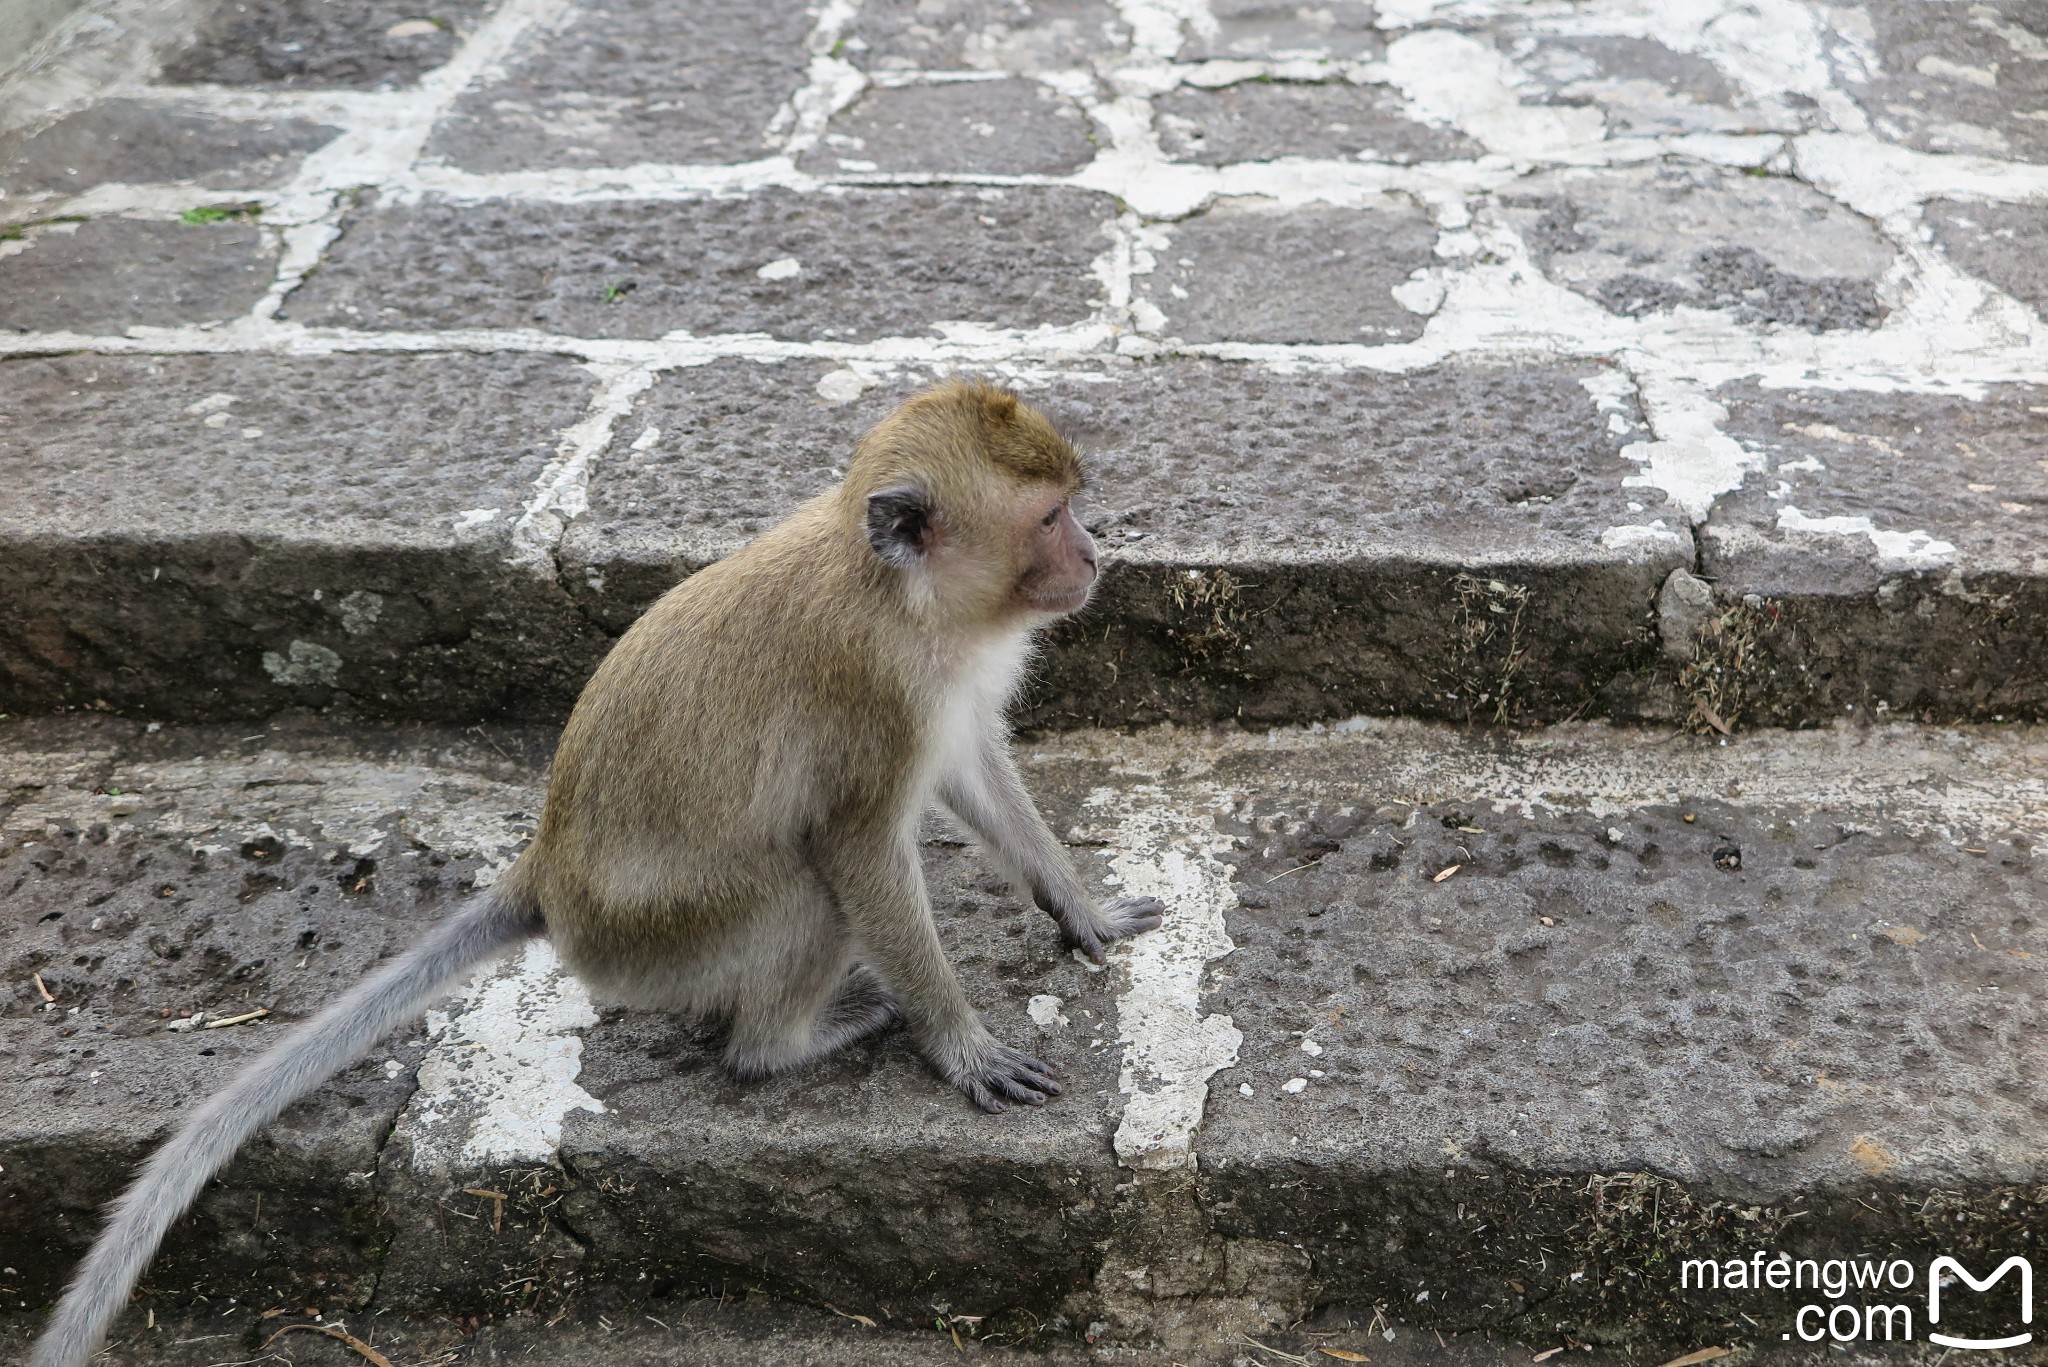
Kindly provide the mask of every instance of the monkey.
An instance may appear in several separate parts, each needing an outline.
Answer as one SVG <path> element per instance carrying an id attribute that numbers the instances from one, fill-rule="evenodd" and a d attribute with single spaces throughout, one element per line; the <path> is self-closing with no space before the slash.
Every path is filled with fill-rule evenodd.
<path id="1" fill-rule="evenodd" d="M 673 586 L 617 642 L 584 688 L 559 740 L 536 836 L 508 870 L 400 955 L 288 1033 L 187 1118 L 116 1201 L 36 1347 L 30 1367 L 82 1367 L 97 1347 L 169 1228 L 249 1137 L 485 964 L 532 938 L 548 938 L 565 967 L 602 999 L 724 1022 L 723 1065 L 743 1081 L 787 1071 L 901 1022 L 935 1072 L 985 1111 L 1042 1104 L 1062 1091 L 1049 1065 L 998 1040 L 969 1003 L 938 938 L 919 858 L 919 824 L 935 804 L 953 813 L 1020 892 L 1053 918 L 1067 945 L 1100 964 L 1110 943 L 1162 924 L 1165 908 L 1153 897 L 1094 900 L 1026 791 L 1011 752 L 1007 713 L 1040 630 L 1085 606 L 1099 577 L 1097 547 L 1072 508 L 1084 474 L 1077 453 L 1043 414 L 997 384 L 953 379 L 910 398 L 858 440 L 843 479 L 741 550 Z"/>

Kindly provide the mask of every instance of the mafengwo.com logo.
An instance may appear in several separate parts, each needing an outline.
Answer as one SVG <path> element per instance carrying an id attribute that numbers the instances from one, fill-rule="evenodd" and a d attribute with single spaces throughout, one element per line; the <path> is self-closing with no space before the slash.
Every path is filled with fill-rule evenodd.
<path id="1" fill-rule="evenodd" d="M 1680 1267 L 1680 1290 L 1693 1293 L 1772 1292 L 1810 1293 L 1811 1298 L 1796 1307 L 1781 1338 L 1812 1343 L 1896 1342 L 1922 1340 L 1953 1350 L 2002 1350 L 2032 1343 L 2033 1270 L 2027 1257 L 2009 1256 L 1981 1278 L 1951 1256 L 1937 1256 L 1922 1269 L 1907 1259 L 1792 1259 L 1789 1255 L 1756 1253 L 1748 1259 L 1687 1260 Z M 1974 1325 L 2003 1325 L 2003 1332 L 1954 1332 L 1959 1315 Z"/>

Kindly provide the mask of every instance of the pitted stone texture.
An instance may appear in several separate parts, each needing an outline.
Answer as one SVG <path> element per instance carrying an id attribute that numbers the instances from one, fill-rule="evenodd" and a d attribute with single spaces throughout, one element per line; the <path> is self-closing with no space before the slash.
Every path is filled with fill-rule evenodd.
<path id="1" fill-rule="evenodd" d="M 1130 33 L 1114 5 L 1106 0 L 870 0 L 856 14 L 843 57 L 871 71 L 946 70 L 998 70 L 1022 73 L 1090 69 L 1129 51 Z"/>
<path id="2" fill-rule="evenodd" d="M 1609 136 L 1639 136 L 1800 131 L 1799 123 L 1780 109 L 1762 109 L 1746 101 L 1711 61 L 1693 54 L 1677 52 L 1652 38 L 1596 36 L 1563 38 L 1547 37 L 1514 39 L 1507 45 L 1510 56 L 1543 88 L 1546 103 L 1569 105 L 1597 104 L 1605 114 Z"/>
<path id="3" fill-rule="evenodd" d="M 1374 59 L 1384 52 L 1371 5 L 1360 0 L 1337 0 L 1323 5 L 1303 5 L 1290 0 L 1215 0 L 1205 8 L 1215 23 L 1214 32 L 1203 32 L 1204 23 L 1185 35 L 1179 56 L 1182 61 L 1217 58 L 1280 60 L 1304 58 Z"/>
<path id="4" fill-rule="evenodd" d="M 1066 189 L 905 189 L 803 195 L 775 190 L 733 200 L 557 206 L 512 202 L 473 207 L 439 202 L 365 208 L 352 217 L 319 272 L 290 300 L 289 316 L 308 323 L 385 328 L 532 328 L 581 336 L 656 337 L 678 329 L 702 334 L 759 332 L 799 339 L 920 335 L 943 320 L 971 320 L 1011 328 L 1083 322 L 1099 289 L 1089 265 L 1109 247 L 1102 228 L 1116 213 L 1111 197 Z"/>
<path id="5" fill-rule="evenodd" d="M 1984 397 L 1779 391 L 1743 383 L 1716 392 L 1729 413 L 1723 428 L 1762 459 L 1741 490 L 1721 497 L 1701 534 L 1705 571 L 1730 603 L 1750 597 L 1763 605 L 1753 626 L 1772 676 L 1757 680 L 1758 719 L 1881 706 L 1902 714 L 1983 717 L 2039 716 L 2048 708 L 2048 470 L 2041 465 L 2040 427 L 2048 410 L 2048 387 L 1992 386 Z M 1829 531 L 1809 526 L 1820 518 L 1852 520 Z"/>
<path id="6" fill-rule="evenodd" d="M 28 1274 L 22 1299 L 45 1300 L 145 1144 L 240 1064 L 456 906 L 484 864 L 503 864 L 537 820 L 550 735 L 525 731 L 333 730 L 314 724 L 168 729 L 146 737 L 134 723 L 43 722 L 0 726 L 0 887 L 6 887 L 6 991 L 0 995 L 0 1208 L 17 1216 L 0 1228 L 7 1264 Z M 570 1113 L 546 1224 L 575 1231 L 570 1265 L 554 1264 L 545 1294 L 567 1301 L 574 1281 L 604 1280 L 629 1290 L 730 1275 L 900 1320 L 928 1319 L 934 1297 L 962 1314 L 1028 1307 L 1042 1320 L 1093 1278 L 1122 1174 L 1109 1143 L 1119 1113 L 1116 975 L 1083 969 L 1044 914 L 1016 902 L 982 857 L 936 831 L 924 859 L 940 934 L 967 993 L 1000 1039 L 1045 1058 L 1065 1080 L 1053 1104 L 988 1117 L 932 1073 L 901 1029 L 786 1076 L 743 1086 L 719 1068 L 716 1034 L 664 1013 L 612 1011 L 582 1034 L 580 1085 L 605 1104 L 605 1114 Z M 432 1185 L 410 1158 L 421 1119 L 403 1110 L 425 1040 L 412 1026 L 259 1140 L 171 1240 L 149 1283 L 178 1298 L 252 1295 L 307 1305 L 317 1276 L 353 1303 L 368 1293 L 367 1251 L 376 1249 L 382 1305 L 503 1310 L 531 1302 L 511 1263 L 534 1266 L 526 1185 L 495 1169 Z M 1106 762 L 1027 763 L 1026 777 L 1056 829 L 1073 829 L 1089 791 L 1112 780 Z M 273 1020 L 217 1032 L 166 1033 L 163 1009 L 230 1015 L 262 1006 Z M 508 1191 L 503 1229 L 445 1213 L 475 1207 L 463 1186 Z M 1035 994 L 1057 995 L 1061 1019 L 1038 1025 L 1026 1005 Z M 1085 881 L 1102 892 L 1103 850 L 1076 850 Z M 30 975 L 40 972 L 61 1005 L 45 1012 Z"/>
<path id="7" fill-rule="evenodd" d="M 1182 87 L 1154 100 L 1162 148 L 1173 158 L 1213 165 L 1291 157 L 1350 158 L 1403 164 L 1477 157 L 1484 149 L 1458 133 L 1416 122 L 1407 116 L 1399 97 L 1390 87 L 1339 82 L 1311 83 L 1257 81 L 1213 89 Z"/>
<path id="8" fill-rule="evenodd" d="M 2048 316 L 2048 208 L 2040 206 L 1937 200 L 1925 205 L 1924 216 L 1937 241 L 1955 267 L 1982 279 L 2033 307 L 2041 316 Z"/>
<path id="9" fill-rule="evenodd" d="M 443 64 L 488 9 L 487 0 L 217 0 L 212 14 L 185 47 L 166 61 L 161 77 L 168 83 L 298 87 L 395 87 L 413 84 L 421 74 Z M 411 21 L 430 21 L 435 28 L 425 32 Z"/>
<path id="10" fill-rule="evenodd" d="M 213 189 L 271 188 L 289 179 L 304 156 L 332 139 L 338 130 L 302 119 L 244 120 L 178 112 L 137 101 L 116 99 L 93 105 L 27 137 L 0 137 L 0 186 L 10 195 L 78 193 L 108 181 L 136 184 L 189 181 Z"/>
<path id="11" fill-rule="evenodd" d="M 821 142 L 800 159 L 801 168 L 824 176 L 848 172 L 973 172 L 993 174 L 1065 174 L 1090 161 L 1095 151 L 1091 122 L 1075 103 L 1036 83 L 1021 79 L 998 79 L 872 88 L 853 105 L 833 118 Z"/>
<path id="12" fill-rule="evenodd" d="M 0 584 L 0 712 L 93 704 L 173 715 L 260 715 L 299 704 L 414 716 L 560 712 L 601 647 L 548 580 L 506 563 L 515 523 L 563 428 L 578 419 L 591 381 L 573 364 L 531 356 L 127 357 L 80 355 L 0 364 L 7 424 L 0 428 Z"/>
<path id="13" fill-rule="evenodd" d="M 1679 1289 L 1671 1259 L 1786 1247 L 1821 1258 L 1879 1244 L 1929 1259 L 1952 1238 L 2005 1238 L 1997 1212 L 2048 1170 L 2039 1137 L 2048 1106 L 2029 1043 L 2047 1015 L 2038 968 L 2048 913 L 2038 849 L 2047 826 L 2025 748 L 1993 760 L 1994 737 L 1891 730 L 1752 739 L 1732 747 L 1571 730 L 1491 748 L 1475 740 L 1410 751 L 1414 729 L 1392 725 L 1328 747 L 1248 747 L 1203 774 L 1239 799 L 1226 827 L 1241 836 L 1232 954 L 1211 972 L 1203 1009 L 1228 1013 L 1244 1035 L 1238 1067 L 1214 1079 L 1200 1143 L 1203 1191 L 1227 1235 L 1287 1240 L 1313 1251 L 1316 1302 L 1399 1302 L 1447 1329 L 1534 1323 L 1686 1343 L 1706 1341 L 1739 1306 Z M 2019 799 L 1976 815 L 1878 792 L 1989 783 Z M 1703 1211 L 1715 1199 L 1806 1212 L 1786 1229 Z M 1952 1192 L 1932 1220 L 1914 1190 Z"/>
<path id="14" fill-rule="evenodd" d="M 2048 161 L 2048 83 L 2048 23 L 2037 4 L 2014 0 L 1967 4 L 1923 4 L 1908 0 L 1876 0 L 1862 8 L 1873 28 L 1878 68 L 1867 82 L 1845 81 L 1844 85 L 1865 107 L 1878 134 L 1922 150 Z"/>
<path id="15" fill-rule="evenodd" d="M 1397 707 L 1453 716 L 1545 716 L 1607 703 L 1603 690 L 1618 671 L 1654 660 L 1651 604 L 1665 574 L 1690 558 L 1690 540 L 1677 535 L 1612 549 L 1601 540 L 1607 528 L 1646 520 L 1627 508 L 1619 447 L 1637 433 L 1632 412 L 1604 413 L 1580 384 L 1591 368 L 1507 369 L 1450 366 L 1406 376 L 1357 374 L 1280 376 L 1223 364 L 1179 361 L 1115 367 L 1027 390 L 1080 444 L 1091 470 L 1083 517 L 1101 539 L 1108 569 L 1094 608 L 1054 633 L 1031 697 L 1032 721 L 1329 715 Z M 726 553 L 836 480 L 859 432 L 933 377 L 905 370 L 839 408 L 812 399 L 827 365 L 726 362 L 666 375 L 621 423 L 592 483 L 592 513 L 572 527 L 560 555 L 566 583 L 610 629 L 621 629 L 672 582 Z"/>
<path id="16" fill-rule="evenodd" d="M 264 295 L 272 279 L 277 247 L 253 222 L 194 223 L 101 219 L 88 222 L 44 225 L 30 230 L 20 251 L 0 258 L 0 329 L 119 334 L 136 325 L 164 327 L 226 321 L 244 313 Z"/>
<path id="17" fill-rule="evenodd" d="M 1878 326 L 1885 313 L 1874 288 L 1896 255 L 1869 221 L 1791 178 L 1752 175 L 1711 166 L 1670 161 L 1616 169 L 1555 171 L 1528 178 L 1502 197 L 1507 219 L 1519 230 L 1550 277 L 1623 316 L 1639 316 L 1683 306 L 1725 310 L 1745 325 L 1780 324 L 1815 330 Z"/>
<path id="18" fill-rule="evenodd" d="M 2041 465 L 2043 418 L 2048 415 L 2048 386 L 1994 385 L 1981 397 L 1767 390 L 1745 382 L 1716 392 L 1729 413 L 1723 429 L 1764 459 L 1740 491 L 1721 497 L 1710 519 L 1712 554 L 1726 572 L 1736 556 L 1756 574 L 1768 563 L 1772 582 L 1814 590 L 1867 588 L 1903 557 L 1879 549 L 1867 535 L 1812 533 L 1781 528 L 1788 507 L 1809 518 L 1867 516 L 1882 533 L 1921 533 L 1954 546 L 1954 555 L 1920 551 L 1970 575 L 2001 572 L 2048 577 L 2048 469 Z"/>
<path id="19" fill-rule="evenodd" d="M 807 58 L 804 42 L 813 18 L 802 0 L 704 0 L 681 7 L 655 0 L 596 0 L 578 6 L 566 31 L 541 27 L 530 33 L 502 79 L 485 81 L 468 92 L 427 142 L 426 155 L 477 173 L 568 166 L 746 162 L 771 154 L 779 142 L 770 132 L 778 112 L 803 84 Z"/>
<path id="20" fill-rule="evenodd" d="M 1150 249 L 1156 261 L 1151 273 L 1133 277 L 1136 293 L 1166 315 L 1161 334 L 1190 342 L 1367 343 L 1411 340 L 1420 335 L 1424 319 L 1403 306 L 1391 291 L 1435 262 L 1436 227 L 1426 213 L 1397 200 L 1369 209 L 1275 208 L 1237 199 L 1221 202 L 1198 216 L 1156 227 L 1167 245 Z"/>
<path id="21" fill-rule="evenodd" d="M 99 1208 L 182 1113 L 282 1034 L 454 906 L 482 860 L 449 830 L 489 830 L 509 849 L 538 809 L 533 760 L 508 784 L 513 736 L 438 735 L 432 744 L 388 734 L 337 747 L 317 728 L 298 727 L 286 751 L 259 722 L 145 735 L 139 723 L 47 720 L 0 727 L 0 937 L 7 989 L 0 997 L 0 1255 L 19 1300 L 46 1303 L 100 1224 Z M 422 1033 L 412 1025 L 290 1111 L 244 1150 L 171 1236 L 143 1283 L 175 1303 L 199 1294 L 258 1297 L 266 1304 L 361 1305 L 376 1284 L 380 1251 L 370 1173 L 392 1121 L 410 1093 Z M 271 1017 L 230 1029 L 166 1032 L 180 1012 L 226 1017 L 261 1008 Z M 57 1001 L 47 1010 L 30 976 L 38 973 Z"/>

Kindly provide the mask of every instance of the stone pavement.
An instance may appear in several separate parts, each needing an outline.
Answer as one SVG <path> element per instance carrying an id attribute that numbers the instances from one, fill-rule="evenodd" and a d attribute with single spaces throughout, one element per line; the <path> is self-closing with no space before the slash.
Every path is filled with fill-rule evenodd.
<path id="1" fill-rule="evenodd" d="M 582 0 L 95 0 L 0 96 L 0 709 L 94 706 L 188 720 L 315 706 L 389 718 L 557 720 L 606 642 L 662 589 L 825 485 L 866 421 L 937 373 L 992 372 L 1032 391 L 1096 454 L 1093 519 L 1116 559 L 1098 609 L 1055 640 L 1026 718 L 1041 725 L 1400 714 L 1495 722 L 1607 715 L 1715 729 L 1876 713 L 1936 720 L 2040 717 L 2048 707 L 2048 339 L 2048 28 L 2026 0 L 1527 5 L 1468 0 L 1290 5 L 1271 0 Z"/>
<path id="2" fill-rule="evenodd" d="M 759 1088 L 726 1082 L 692 1028 L 592 1004 L 535 950 L 272 1126 L 181 1226 L 122 1332 L 131 1362 L 210 1364 L 259 1352 L 264 1309 L 307 1305 L 473 1331 L 478 1360 L 730 1361 L 719 1335 L 611 1341 L 613 1324 L 733 1283 L 858 1316 L 1091 1359 L 1288 1362 L 1334 1344 L 1400 1360 L 1367 1326 L 1645 1351 L 1777 1341 L 1795 1306 L 1779 1294 L 1680 1295 L 1676 1262 L 1782 1248 L 1803 1256 L 1985 1257 L 2032 1246 L 2048 1190 L 2040 1052 L 2048 643 L 2048 18 L 2029 2 L 1505 0 L 821 0 L 89 0 L 32 61 L 0 83 L 0 1306 L 26 1313 L 49 1298 L 106 1199 L 179 1107 L 509 859 L 537 812 L 551 733 L 596 659 L 653 597 L 831 483 L 862 427 L 935 375 L 996 374 L 1053 411 L 1093 457 L 1088 517 L 1110 554 L 1099 604 L 1053 636 L 1024 708 L 1031 779 L 1092 881 L 1167 896 L 1171 921 L 1090 973 L 939 830 L 927 850 L 945 934 L 978 1003 L 1071 1079 L 1060 1105 L 988 1120 L 936 1085 L 899 1038 Z M 823 1322 L 772 1329 L 778 1361 L 912 1361 L 932 1343 L 854 1344 Z M 157 1333 L 229 1298 L 225 1330 Z M 300 1361 L 354 1350 L 295 1333 Z"/>

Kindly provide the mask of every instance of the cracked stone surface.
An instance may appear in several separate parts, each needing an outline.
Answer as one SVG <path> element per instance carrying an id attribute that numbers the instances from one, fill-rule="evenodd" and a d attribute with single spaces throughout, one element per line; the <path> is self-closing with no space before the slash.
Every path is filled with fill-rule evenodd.
<path id="1" fill-rule="evenodd" d="M 1525 181 L 1505 202 L 1514 221 L 1551 277 L 1629 318 L 1684 307 L 1729 310 L 1740 322 L 1822 329 L 1877 326 L 1885 315 L 1875 288 L 1896 255 L 1869 223 L 1793 180 L 1665 163 L 1616 171 L 1562 172 Z"/>
<path id="2" fill-rule="evenodd" d="M 1724 1335 L 1741 1312 L 1788 1316 L 1789 1302 L 1686 1299 L 1632 1261 L 1654 1246 L 1719 1258 L 1781 1235 L 1799 1255 L 1869 1238 L 1918 1259 L 1937 1249 L 1980 1261 L 2037 1216 L 2043 1098 L 2026 1043 L 2040 1027 L 2042 743 L 2034 728 L 1877 727 L 1708 741 L 1573 725 L 1510 741 L 1406 723 L 1361 723 L 1332 731 L 1079 733 L 1023 746 L 1025 777 L 1093 887 L 1129 867 L 1148 813 L 1201 812 L 1222 841 L 1231 949 L 1204 974 L 1201 1010 L 1228 1014 L 1244 1041 L 1209 1087 L 1196 1171 L 1163 1185 L 1132 1181 L 1108 1145 L 1122 1107 L 1113 1047 L 1135 960 L 1090 974 L 940 826 L 924 846 L 942 937 L 993 1028 L 1058 1065 L 1070 1091 L 1043 1111 L 982 1117 L 935 1080 L 897 1032 L 786 1078 L 740 1087 L 716 1071 L 710 1033 L 659 1013 L 606 1010 L 580 1029 L 578 1081 L 606 1110 L 566 1112 L 558 1163 L 421 1164 L 416 1076 L 440 1044 L 412 1029 L 273 1126 L 174 1233 L 144 1303 L 168 1314 L 197 1294 L 288 1305 L 550 1315 L 732 1280 L 910 1325 L 943 1311 L 1004 1325 L 1098 1318 L 1106 1247 L 1141 1269 L 1134 1293 L 1167 1302 L 1250 1276 L 1282 1309 L 1398 1302 L 1426 1327 L 1680 1343 Z M 16 1296 L 40 1301 L 102 1200 L 175 1107 L 449 906 L 531 832 L 551 736 L 543 730 L 344 727 L 317 721 L 163 728 L 93 717 L 0 724 L 0 865 L 12 957 L 0 1006 L 0 1058 L 17 1076 L 0 1108 L 0 1204 L 37 1215 L 0 1224 Z M 228 1020 L 262 1006 L 273 1014 L 218 1031 L 166 1029 L 185 1010 Z M 1194 1194 L 1193 1227 L 1168 1217 L 1171 1191 Z"/>

